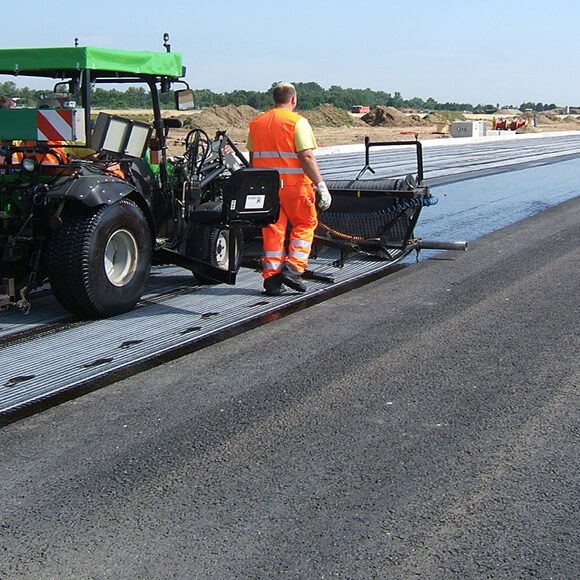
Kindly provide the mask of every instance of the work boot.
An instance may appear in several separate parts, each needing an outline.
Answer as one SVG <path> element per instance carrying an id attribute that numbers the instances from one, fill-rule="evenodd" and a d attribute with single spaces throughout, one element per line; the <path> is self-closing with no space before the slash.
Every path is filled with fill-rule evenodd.
<path id="1" fill-rule="evenodd" d="M 300 273 L 286 269 L 281 273 L 281 282 L 290 288 L 296 291 L 301 292 L 306 292 L 307 288 L 301 277 Z"/>
<path id="2" fill-rule="evenodd" d="M 282 284 L 281 276 L 282 275 L 278 274 L 265 279 L 264 280 L 264 284 L 265 294 L 271 296 L 278 296 L 285 292 L 285 289 Z"/>

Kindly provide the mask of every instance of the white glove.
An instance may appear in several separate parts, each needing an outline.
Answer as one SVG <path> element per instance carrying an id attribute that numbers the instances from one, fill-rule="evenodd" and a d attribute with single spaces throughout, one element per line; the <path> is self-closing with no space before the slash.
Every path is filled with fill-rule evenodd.
<path id="1" fill-rule="evenodd" d="M 316 186 L 318 193 L 318 199 L 317 204 L 319 209 L 323 211 L 327 210 L 330 206 L 332 202 L 332 198 L 327 186 L 324 181 L 320 181 Z"/>

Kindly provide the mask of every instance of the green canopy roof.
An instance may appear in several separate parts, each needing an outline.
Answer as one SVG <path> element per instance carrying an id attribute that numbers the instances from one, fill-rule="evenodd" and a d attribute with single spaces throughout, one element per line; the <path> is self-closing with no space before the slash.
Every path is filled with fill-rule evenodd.
<path id="1" fill-rule="evenodd" d="M 165 52 L 137 51 L 120 50 L 91 47 L 56 47 L 47 48 L 0 49 L 0 74 L 6 74 L 55 77 L 69 76 L 69 71 L 88 69 L 93 71 L 126 73 L 136 75 L 148 75 L 174 77 L 183 77 L 182 58 L 181 53 Z"/>

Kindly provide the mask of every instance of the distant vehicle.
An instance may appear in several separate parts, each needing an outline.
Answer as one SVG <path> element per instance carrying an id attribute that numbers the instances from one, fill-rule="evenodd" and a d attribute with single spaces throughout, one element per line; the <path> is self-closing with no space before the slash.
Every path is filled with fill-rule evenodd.
<path id="1" fill-rule="evenodd" d="M 361 114 L 370 112 L 370 107 L 368 106 L 356 105 L 351 108 L 351 113 L 359 113 Z"/>
<path id="2" fill-rule="evenodd" d="M 491 105 L 485 105 L 487 106 L 480 107 L 476 107 L 473 111 L 474 114 L 493 114 L 497 112 L 498 108 Z"/>

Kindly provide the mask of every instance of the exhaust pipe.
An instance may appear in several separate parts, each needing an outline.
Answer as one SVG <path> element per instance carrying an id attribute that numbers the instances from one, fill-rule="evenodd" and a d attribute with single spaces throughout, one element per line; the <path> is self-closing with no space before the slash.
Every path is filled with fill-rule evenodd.
<path id="1" fill-rule="evenodd" d="M 440 241 L 425 240 L 419 239 L 417 242 L 416 249 L 418 250 L 422 249 L 437 250 L 454 250 L 465 251 L 467 248 L 467 241 L 444 242 Z"/>

